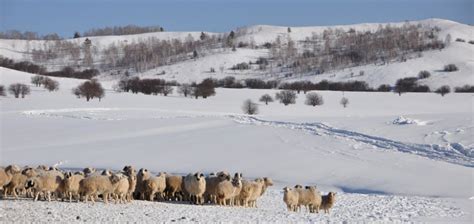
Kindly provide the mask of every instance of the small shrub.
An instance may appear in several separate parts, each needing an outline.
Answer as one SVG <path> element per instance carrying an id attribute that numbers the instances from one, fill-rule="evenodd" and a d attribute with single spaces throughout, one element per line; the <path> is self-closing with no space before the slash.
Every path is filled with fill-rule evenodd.
<path id="1" fill-rule="evenodd" d="M 6 96 L 5 89 L 3 85 L 0 85 L 0 96 Z"/>
<path id="2" fill-rule="evenodd" d="M 233 66 L 232 66 L 231 70 L 246 70 L 250 69 L 250 65 L 248 63 L 244 62 L 237 64 Z"/>
<path id="3" fill-rule="evenodd" d="M 46 77 L 43 81 L 42 83 L 45 89 L 46 89 L 51 92 L 53 91 L 57 91 L 59 88 L 59 83 L 56 81 L 50 78 L 48 78 Z"/>
<path id="4" fill-rule="evenodd" d="M 21 98 L 24 98 L 25 96 L 30 94 L 30 90 L 29 86 L 28 86 L 24 84 L 18 83 L 14 83 L 9 86 L 9 92 L 14 95 L 15 98 L 19 98 L 21 95 Z"/>
<path id="5" fill-rule="evenodd" d="M 348 98 L 344 97 L 343 97 L 340 102 L 341 106 L 342 104 L 345 109 L 349 103 L 349 102 Z"/>
<path id="6" fill-rule="evenodd" d="M 431 75 L 429 71 L 423 70 L 424 71 L 420 71 L 418 75 L 418 78 L 421 79 L 425 79 L 430 77 Z"/>
<path id="7" fill-rule="evenodd" d="M 435 90 L 435 93 L 440 94 L 442 96 L 443 96 L 451 92 L 451 90 L 449 86 L 445 85 L 442 86 Z"/>
<path id="8" fill-rule="evenodd" d="M 456 40 L 454 41 L 459 42 L 465 42 L 465 40 L 461 38 L 456 38 Z"/>
<path id="9" fill-rule="evenodd" d="M 390 92 L 391 90 L 391 86 L 386 84 L 384 84 L 380 85 L 377 89 L 377 91 L 382 92 Z"/>
<path id="10" fill-rule="evenodd" d="M 323 98 L 322 96 L 316 93 L 309 93 L 306 95 L 306 99 L 305 104 L 308 105 L 314 106 L 318 105 L 322 105 L 324 103 Z"/>
<path id="11" fill-rule="evenodd" d="M 474 85 L 465 85 L 461 87 L 456 87 L 455 90 L 455 92 L 460 93 L 473 93 L 474 91 Z"/>
<path id="12" fill-rule="evenodd" d="M 258 105 L 255 103 L 251 101 L 253 100 L 247 99 L 244 103 L 242 107 L 243 112 L 250 115 L 254 115 L 258 113 Z"/>
<path id="13" fill-rule="evenodd" d="M 467 43 L 471 44 L 474 44 L 474 40 L 471 40 Z"/>
<path id="14" fill-rule="evenodd" d="M 454 64 L 447 64 L 449 65 L 445 65 L 443 70 L 446 72 L 449 72 L 458 71 L 458 67 Z"/>
<path id="15" fill-rule="evenodd" d="M 279 103 L 283 103 L 286 106 L 290 104 L 295 104 L 296 97 L 297 97 L 295 92 L 291 90 L 283 90 L 277 93 L 276 94 L 275 99 L 279 100 L 281 102 Z"/>
<path id="16" fill-rule="evenodd" d="M 77 87 L 72 90 L 73 94 L 77 96 L 78 98 L 83 97 L 85 97 L 88 102 L 91 99 L 97 98 L 100 100 L 99 101 L 105 96 L 105 92 L 101 84 L 95 79 L 92 79 L 94 80 L 84 82 Z"/>
<path id="17" fill-rule="evenodd" d="M 273 102 L 273 98 L 268 94 L 264 94 L 264 96 L 263 94 L 259 100 L 260 102 L 264 102 L 267 106 L 268 104 L 268 102 Z"/>

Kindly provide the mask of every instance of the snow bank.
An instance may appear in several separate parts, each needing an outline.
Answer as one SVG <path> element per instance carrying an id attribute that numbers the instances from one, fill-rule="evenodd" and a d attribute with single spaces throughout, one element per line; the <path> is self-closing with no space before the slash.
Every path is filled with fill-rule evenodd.
<path id="1" fill-rule="evenodd" d="M 120 223 L 124 222 L 153 223 L 161 222 L 168 223 L 174 222 L 181 223 L 296 223 L 328 223 L 387 222 L 391 223 L 404 222 L 431 222 L 435 221 L 452 222 L 467 222 L 470 218 L 469 211 L 450 199 L 415 197 L 351 194 L 338 193 L 335 205 L 330 214 L 310 214 L 305 211 L 297 213 L 287 211 L 282 199 L 282 190 L 269 189 L 258 202 L 258 208 L 225 207 L 209 205 L 200 206 L 178 203 L 173 203 L 134 201 L 130 204 L 106 204 L 99 202 L 94 205 L 89 203 L 45 202 L 34 202 L 30 199 L 14 201 L 10 200 L 2 201 L 0 208 L 0 222 L 5 223 L 17 222 L 22 223 L 76 223 L 91 222 Z"/>

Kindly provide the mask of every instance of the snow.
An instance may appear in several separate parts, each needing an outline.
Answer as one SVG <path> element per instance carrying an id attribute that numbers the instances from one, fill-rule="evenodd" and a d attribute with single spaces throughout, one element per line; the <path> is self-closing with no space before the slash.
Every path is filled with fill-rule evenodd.
<path id="1" fill-rule="evenodd" d="M 11 200 L 3 201 L 3 206 L 0 206 L 0 222 L 44 223 L 59 222 L 75 223 L 90 222 L 107 222 L 135 222 L 142 223 L 159 222 L 169 223 L 173 222 L 180 223 L 272 223 L 315 223 L 328 222 L 332 223 L 377 222 L 402 223 L 409 222 L 429 222 L 434 220 L 446 222 L 469 223 L 469 217 L 466 208 L 459 208 L 456 200 L 451 200 L 436 198 L 355 194 L 337 193 L 337 202 L 330 214 L 310 214 L 306 212 L 288 213 L 282 199 L 282 192 L 278 190 L 270 190 L 258 201 L 258 208 L 223 207 L 210 205 L 198 206 L 183 203 L 165 202 L 151 202 L 135 201 L 130 204 L 108 204 L 98 203 L 94 204 L 59 202 L 50 203 L 41 201 L 37 202 L 22 200 L 17 201 Z"/>
<path id="2" fill-rule="evenodd" d="M 185 204 L 140 202 L 124 205 L 114 205 L 53 202 L 55 203 L 5 200 L 0 207 L 0 222 L 77 222 L 76 217 L 91 222 L 152 222 L 156 221 L 203 222 L 432 222 L 468 222 L 472 220 L 474 127 L 472 122 L 474 105 L 473 93 L 450 93 L 443 97 L 433 93 L 407 93 L 401 95 L 390 93 L 318 91 L 326 104 L 315 107 L 304 105 L 305 95 L 299 93 L 295 105 L 285 106 L 277 102 L 259 105 L 260 113 L 256 116 L 242 115 L 241 106 L 244 100 L 251 99 L 255 102 L 265 93 L 274 95 L 277 90 L 217 89 L 217 95 L 206 99 L 183 98 L 175 93 L 167 97 L 112 92 L 113 80 L 101 82 L 107 88 L 105 99 L 87 102 L 71 94 L 71 89 L 85 80 L 53 78 L 61 84 L 59 92 L 48 92 L 41 88 L 31 86 L 32 94 L 23 99 L 15 99 L 10 95 L 0 98 L 1 110 L 1 135 L 0 165 L 14 164 L 35 166 L 40 164 L 55 165 L 61 169 L 89 167 L 120 169 L 128 163 L 138 168 L 144 167 L 155 172 L 164 171 L 181 174 L 196 171 L 209 172 L 222 170 L 243 172 L 244 178 L 269 176 L 277 183 L 259 202 L 259 207 L 253 209 L 210 206 L 193 206 Z M 281 188 L 295 184 L 316 185 L 324 192 L 337 191 L 338 197 L 335 207 L 330 215 L 286 212 L 282 199 Z M 0 67 L 0 83 L 5 86 L 17 82 L 28 83 L 33 75 Z M 425 125 L 394 125 L 393 120 L 401 116 L 408 123 L 415 121 Z M 182 69 L 205 68 L 204 61 L 187 63 Z M 344 95 L 350 102 L 347 108 L 342 107 L 339 102 Z M 238 51 L 234 54 L 244 54 L 252 58 L 252 53 Z"/>
<path id="3" fill-rule="evenodd" d="M 417 119 L 406 118 L 402 116 L 400 116 L 395 119 L 395 120 L 392 121 L 393 124 L 398 125 L 417 124 L 415 125 L 426 125 L 427 123 L 428 122 L 421 121 L 415 120 Z"/>

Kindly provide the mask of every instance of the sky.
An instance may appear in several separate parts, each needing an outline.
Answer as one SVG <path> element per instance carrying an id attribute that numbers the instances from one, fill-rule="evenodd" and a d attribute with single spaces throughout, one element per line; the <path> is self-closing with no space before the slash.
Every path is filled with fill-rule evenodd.
<path id="1" fill-rule="evenodd" d="M 157 25 L 162 26 L 168 31 L 194 31 L 227 32 L 238 27 L 260 24 L 288 26 L 309 26 L 351 24 L 371 22 L 398 22 L 408 20 L 417 20 L 429 18 L 438 18 L 447 19 L 467 24 L 474 24 L 474 0 L 285 0 L 148 0 L 4 0 L 0 0 L 0 31 L 4 31 L 14 29 L 22 31 L 33 31 L 41 34 L 56 33 L 64 37 L 71 37 L 75 31 L 82 32 L 92 28 L 132 24 L 143 26 Z"/>

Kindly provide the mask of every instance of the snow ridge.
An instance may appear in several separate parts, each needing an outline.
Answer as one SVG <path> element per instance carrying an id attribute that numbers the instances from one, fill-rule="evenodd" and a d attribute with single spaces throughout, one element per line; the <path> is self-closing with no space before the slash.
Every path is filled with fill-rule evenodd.
<path id="1" fill-rule="evenodd" d="M 250 116 L 240 116 L 233 115 L 228 116 L 237 123 L 244 124 L 276 127 L 287 128 L 297 130 L 301 130 L 309 133 L 321 136 L 330 136 L 366 144 L 378 148 L 398 151 L 401 152 L 413 154 L 420 156 L 464 166 L 470 167 L 474 167 L 474 148 L 466 148 L 458 143 L 450 143 L 446 146 L 443 146 L 435 144 L 424 144 L 406 143 L 379 137 L 342 129 L 335 128 L 325 124 L 317 122 L 313 123 L 300 123 L 277 121 L 269 121 Z"/>

